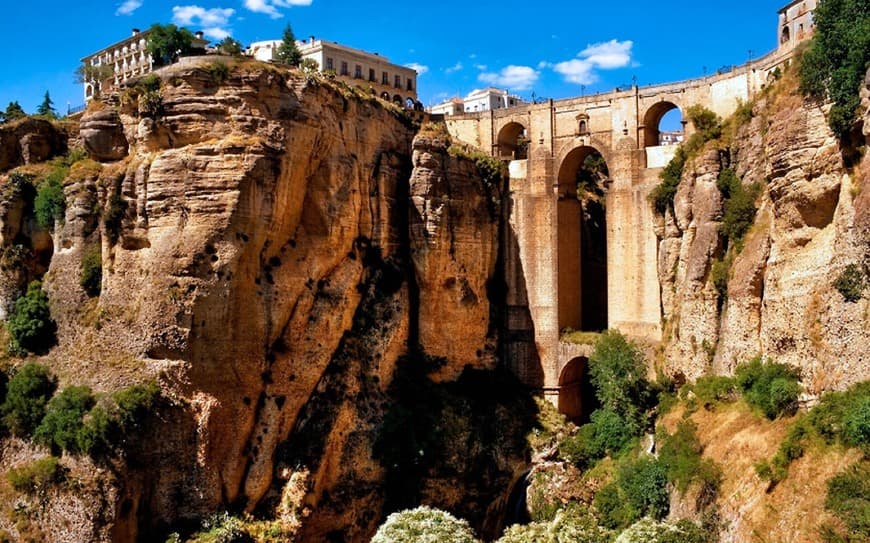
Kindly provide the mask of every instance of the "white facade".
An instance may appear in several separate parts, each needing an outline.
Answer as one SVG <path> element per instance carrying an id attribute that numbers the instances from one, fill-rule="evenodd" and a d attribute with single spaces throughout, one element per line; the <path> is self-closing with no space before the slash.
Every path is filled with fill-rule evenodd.
<path id="1" fill-rule="evenodd" d="M 417 73 L 413 69 L 391 63 L 386 57 L 312 37 L 304 41 L 296 41 L 297 47 L 302 55 L 302 60 L 311 59 L 317 63 L 320 71 L 334 73 L 336 78 L 370 90 L 384 99 L 404 104 L 411 102 L 416 105 L 417 101 Z M 253 43 L 246 52 L 258 60 L 267 62 L 276 60 L 282 40 L 270 40 Z"/>
<path id="2" fill-rule="evenodd" d="M 448 116 L 463 114 L 464 110 L 464 103 L 462 99 L 456 97 L 442 103 L 429 107 L 428 111 L 433 114 L 449 115 Z"/>
<path id="3" fill-rule="evenodd" d="M 778 38 L 778 50 L 790 50 L 795 48 L 797 44 L 808 39 L 813 35 L 814 29 L 813 13 L 817 6 L 817 0 L 794 0 L 779 10 Z"/>
<path id="4" fill-rule="evenodd" d="M 94 98 L 96 92 L 108 84 L 116 86 L 126 79 L 147 74 L 153 70 L 153 60 L 147 49 L 147 39 L 151 29 L 140 32 L 134 27 L 130 37 L 116 43 L 98 52 L 81 59 L 82 63 L 88 64 L 92 66 L 112 66 L 113 74 L 109 79 L 102 81 L 84 81 L 84 96 L 86 103 Z M 202 32 L 197 32 L 192 43 L 194 48 L 204 49 L 209 41 L 202 39 Z"/>
<path id="5" fill-rule="evenodd" d="M 468 94 L 463 100 L 465 112 L 474 112 L 485 111 L 508 108 L 524 103 L 522 99 L 515 95 L 511 95 L 505 90 L 490 87 L 485 89 L 475 90 Z"/>

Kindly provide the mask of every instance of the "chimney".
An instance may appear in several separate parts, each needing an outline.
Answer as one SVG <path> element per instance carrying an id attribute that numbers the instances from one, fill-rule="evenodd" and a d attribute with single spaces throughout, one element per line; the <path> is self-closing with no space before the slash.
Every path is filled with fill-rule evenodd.
<path id="1" fill-rule="evenodd" d="M 133 28 L 132 31 L 132 36 L 137 36 L 140 32 L 141 31 L 137 28 Z"/>
<path id="2" fill-rule="evenodd" d="M 203 31 L 198 31 L 195 33 L 195 37 L 198 39 L 202 40 L 204 35 Z"/>

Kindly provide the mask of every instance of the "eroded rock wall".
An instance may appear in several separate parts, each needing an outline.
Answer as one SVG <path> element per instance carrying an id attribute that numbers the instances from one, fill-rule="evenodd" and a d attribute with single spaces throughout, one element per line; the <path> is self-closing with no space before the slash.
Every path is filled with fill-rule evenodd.
<path id="1" fill-rule="evenodd" d="M 709 372 L 731 373 L 736 365 L 758 355 L 800 367 L 808 393 L 815 394 L 831 388 L 840 389 L 870 376 L 868 297 L 848 303 L 832 284 L 848 264 L 866 263 L 869 239 L 866 227 L 862 227 L 867 189 L 867 160 L 854 167 L 845 166 L 840 145 L 826 125 L 825 109 L 786 91 L 763 96 L 755 105 L 751 122 L 739 128 L 730 151 L 707 151 L 688 163 L 675 199 L 675 214 L 668 213 L 657 227 L 660 239 L 659 266 L 666 331 L 665 366 L 671 374 L 681 373 L 692 379 Z M 755 221 L 729 271 L 726 296 L 720 300 L 710 274 L 714 259 L 723 257 L 724 241 L 719 229 L 723 215 L 722 197 L 716 185 L 718 174 L 725 166 L 734 169 L 745 187 L 758 182 L 762 187 Z"/>

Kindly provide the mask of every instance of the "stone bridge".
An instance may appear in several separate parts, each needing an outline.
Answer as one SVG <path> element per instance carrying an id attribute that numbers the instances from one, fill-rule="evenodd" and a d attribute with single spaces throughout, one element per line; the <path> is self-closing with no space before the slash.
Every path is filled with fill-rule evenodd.
<path id="1" fill-rule="evenodd" d="M 654 214 L 647 195 L 659 182 L 659 173 L 671 158 L 677 146 L 659 146 L 659 123 L 667 112 L 700 104 L 724 118 L 763 89 L 777 68 L 790 61 L 791 51 L 778 51 L 724 73 L 686 81 L 532 104 L 506 109 L 445 117 L 450 135 L 509 161 L 511 204 L 506 260 L 509 291 L 506 361 L 526 385 L 542 389 L 569 417 L 582 418 L 586 363 L 590 348 L 560 342 L 564 330 L 595 331 L 612 328 L 648 344 L 662 340 L 661 310 Z M 578 172 L 590 155 L 603 157 L 607 170 L 593 189 L 599 196 L 583 203 L 577 198 Z M 687 137 L 692 128 L 682 121 Z"/>

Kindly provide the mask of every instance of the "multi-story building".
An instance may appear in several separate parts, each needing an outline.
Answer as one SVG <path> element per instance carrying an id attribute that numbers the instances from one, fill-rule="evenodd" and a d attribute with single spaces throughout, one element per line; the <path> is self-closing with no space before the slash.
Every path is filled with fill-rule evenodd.
<path id="1" fill-rule="evenodd" d="M 512 107 L 525 103 L 520 97 L 510 94 L 505 90 L 490 87 L 489 88 L 474 90 L 463 99 L 454 98 L 439 104 L 430 107 L 429 112 L 434 114 L 457 115 L 466 112 L 477 112 L 501 109 Z"/>
<path id="2" fill-rule="evenodd" d="M 352 48 L 333 42 L 317 39 L 313 36 L 307 40 L 295 42 L 304 60 L 309 59 L 314 60 L 322 72 L 334 73 L 337 79 L 368 89 L 387 100 L 406 105 L 417 107 L 417 72 L 413 69 L 391 63 L 386 57 Z M 253 43 L 247 50 L 248 54 L 261 61 L 274 61 L 282 40 L 270 40 Z"/>
<path id="3" fill-rule="evenodd" d="M 120 41 L 82 59 L 82 63 L 93 66 L 112 66 L 113 74 L 103 81 L 84 81 L 84 95 L 86 102 L 91 100 L 100 89 L 105 87 L 107 83 L 116 86 L 123 81 L 132 77 L 147 74 L 153 70 L 153 60 L 147 49 L 147 40 L 150 30 L 141 31 L 134 28 L 130 37 Z M 194 48 L 204 50 L 209 42 L 203 38 L 203 32 L 197 32 L 192 44 Z"/>
<path id="4" fill-rule="evenodd" d="M 813 13 L 817 5 L 817 0 L 794 0 L 779 10 L 778 39 L 778 50 L 793 50 L 797 44 L 811 37 L 814 29 Z"/>
<path id="5" fill-rule="evenodd" d="M 442 103 L 430 107 L 429 112 L 433 114 L 438 114 L 451 116 L 452 115 L 458 115 L 464 113 L 464 104 L 463 100 L 457 97 L 455 97 Z"/>
<path id="6" fill-rule="evenodd" d="M 464 112 L 470 112 L 487 111 L 512 107 L 524 103 L 522 99 L 515 95 L 511 95 L 505 90 L 490 87 L 485 89 L 475 90 L 468 94 L 464 99 Z"/>

